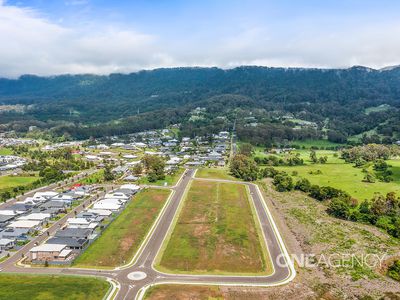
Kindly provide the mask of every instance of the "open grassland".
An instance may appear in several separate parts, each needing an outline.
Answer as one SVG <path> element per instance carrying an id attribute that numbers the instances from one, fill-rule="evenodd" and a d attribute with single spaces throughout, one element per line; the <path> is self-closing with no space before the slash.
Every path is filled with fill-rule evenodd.
<path id="1" fill-rule="evenodd" d="M 204 178 L 215 179 L 234 180 L 238 180 L 238 179 L 228 174 L 228 170 L 225 168 L 218 168 L 213 167 L 209 168 L 201 168 L 197 170 L 196 175 L 197 178 Z"/>
<path id="2" fill-rule="evenodd" d="M 162 255 L 159 267 L 164 270 L 173 272 L 208 273 L 267 273 L 271 271 L 269 261 L 261 246 L 245 186 L 238 184 L 194 180 L 188 192 L 183 207 L 169 241 Z"/>
<path id="3" fill-rule="evenodd" d="M 168 190 L 154 189 L 149 189 L 141 192 L 130 202 L 124 210 L 104 231 L 98 239 L 92 244 L 75 260 L 74 265 L 80 267 L 115 267 L 129 262 L 132 258 L 142 242 L 154 222 L 170 193 Z"/>
<path id="4" fill-rule="evenodd" d="M 39 177 L 35 176 L 12 176 L 8 175 L 6 176 L 0 176 L 0 189 L 1 189 L 14 188 L 12 187 L 27 185 L 39 179 Z"/>
<path id="5" fill-rule="evenodd" d="M 0 277 L 1 286 L 0 291 L 0 299 L 25 300 L 29 299 L 36 300 L 43 300 L 56 299 L 63 300 L 67 299 L 82 300 L 102 300 L 110 287 L 110 284 L 104 280 L 93 278 L 88 278 L 68 276 L 50 276 L 42 275 L 2 274 Z"/>
<path id="6" fill-rule="evenodd" d="M 327 156 L 329 161 L 325 164 L 312 164 L 309 160 L 309 151 L 298 151 L 305 162 L 305 165 L 295 166 L 284 166 L 274 167 L 278 170 L 286 171 L 289 174 L 293 174 L 293 171 L 297 172 L 297 176 L 293 176 L 296 181 L 299 177 L 306 178 L 313 184 L 316 184 L 322 186 L 331 186 L 345 191 L 354 197 L 360 200 L 369 199 L 373 196 L 375 192 L 379 192 L 383 194 L 390 192 L 395 192 L 400 195 L 400 160 L 389 160 L 387 163 L 393 167 L 389 168 L 393 171 L 393 181 L 388 183 L 376 181 L 375 183 L 362 182 L 366 173 L 363 173 L 361 168 L 356 168 L 351 164 L 345 163 L 344 160 L 334 156 L 335 151 L 327 151 L 316 151 L 318 157 L 323 156 Z M 372 171 L 372 165 L 369 169 Z M 319 174 L 318 170 L 322 172 Z"/>
<path id="7" fill-rule="evenodd" d="M 12 155 L 12 153 L 13 153 L 11 149 L 3 147 L 0 147 L 0 155 Z"/>
<path id="8" fill-rule="evenodd" d="M 138 183 L 143 184 L 149 185 L 166 186 L 172 186 L 176 184 L 181 176 L 184 170 L 184 168 L 179 168 L 177 171 L 170 175 L 165 175 L 165 178 L 161 180 L 156 180 L 158 181 L 152 182 L 148 181 L 147 177 L 144 177 L 140 179 Z"/>
<path id="9" fill-rule="evenodd" d="M 344 144 L 336 143 L 326 140 L 305 140 L 303 141 L 296 141 L 292 143 L 292 145 L 296 145 L 301 147 L 304 148 L 309 149 L 312 147 L 317 147 L 319 148 L 324 147 L 322 148 L 331 147 L 336 147 L 341 146 Z"/>

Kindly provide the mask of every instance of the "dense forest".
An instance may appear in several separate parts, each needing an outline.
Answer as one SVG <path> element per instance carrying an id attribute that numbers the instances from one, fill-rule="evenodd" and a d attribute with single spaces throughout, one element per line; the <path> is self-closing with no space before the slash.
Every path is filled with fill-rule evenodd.
<path id="1" fill-rule="evenodd" d="M 236 120 L 239 138 L 258 144 L 283 140 L 295 140 L 325 136 L 333 141 L 342 142 L 357 135 L 366 142 L 391 142 L 398 138 L 400 127 L 400 67 L 384 70 L 375 70 L 363 67 L 354 67 L 346 69 L 312 69 L 252 67 L 239 67 L 227 70 L 215 68 L 183 68 L 159 69 L 128 74 L 112 74 L 107 76 L 85 75 L 67 75 L 47 77 L 24 75 L 17 79 L 0 79 L 0 107 L 9 107 L 0 111 L 0 131 L 14 130 L 24 134 L 32 124 L 48 136 L 63 136 L 82 139 L 117 134 L 124 134 L 149 129 L 159 128 L 180 122 L 183 135 L 205 134 L 232 127 Z M 201 106 L 205 110 L 197 113 L 194 109 Z M 299 121 L 303 122 L 303 126 L 297 126 Z M 12 109 L 15 104 L 19 109 Z"/>

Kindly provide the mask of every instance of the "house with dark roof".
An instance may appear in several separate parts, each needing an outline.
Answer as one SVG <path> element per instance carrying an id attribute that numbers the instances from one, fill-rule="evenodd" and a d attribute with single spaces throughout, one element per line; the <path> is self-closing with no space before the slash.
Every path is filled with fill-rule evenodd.
<path id="1" fill-rule="evenodd" d="M 83 238 L 78 239 L 70 237 L 54 237 L 47 240 L 46 244 L 55 244 L 66 245 L 66 248 L 72 250 L 82 250 L 88 242 L 88 240 Z"/>

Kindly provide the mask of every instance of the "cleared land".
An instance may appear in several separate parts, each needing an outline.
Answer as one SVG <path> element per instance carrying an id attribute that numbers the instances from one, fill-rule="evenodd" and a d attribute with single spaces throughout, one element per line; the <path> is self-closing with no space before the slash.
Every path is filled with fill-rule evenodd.
<path id="1" fill-rule="evenodd" d="M 0 147 L 0 155 L 12 155 L 12 150 L 8 148 Z"/>
<path id="2" fill-rule="evenodd" d="M 178 300 L 195 299 L 202 299 L 206 300 L 211 299 L 217 300 L 218 299 L 224 299 L 223 295 L 219 289 L 219 287 L 209 286 L 178 285 L 163 285 L 150 288 L 145 295 L 145 299 L 151 300 L 172 299 Z"/>
<path id="3" fill-rule="evenodd" d="M 40 178 L 36 176 L 10 176 L 6 175 L 8 176 L 0 176 L 0 189 L 5 189 L 23 185 L 26 185 L 31 183 Z"/>
<path id="4" fill-rule="evenodd" d="M 142 242 L 144 238 L 154 222 L 170 193 L 168 190 L 156 189 L 149 189 L 139 193 L 128 205 L 125 209 L 104 231 L 98 239 L 92 244 L 75 260 L 74 265 L 80 267 L 115 267 L 128 262 L 132 258 Z"/>
<path id="5" fill-rule="evenodd" d="M 62 300 L 66 299 L 83 300 L 101 300 L 107 292 L 110 287 L 110 284 L 104 280 L 85 277 L 87 278 L 68 276 L 51 276 L 12 274 L 0 275 L 0 276 L 1 287 L 0 290 L 0 299 L 26 300 L 27 299 L 43 300 L 56 299 Z"/>
<path id="6" fill-rule="evenodd" d="M 265 273 L 270 271 L 270 262 L 266 259 L 259 240 L 256 227 L 245 186 L 238 184 L 194 180 L 188 192 L 183 207 L 160 262 L 160 268 L 164 270 L 170 270 L 174 272 L 211 273 Z"/>
<path id="7" fill-rule="evenodd" d="M 272 188 L 271 180 L 265 179 L 262 184 L 265 188 L 261 189 L 267 202 L 272 203 L 272 212 L 288 247 L 289 253 L 295 253 L 299 255 L 306 253 L 316 254 L 316 258 L 331 257 L 336 264 L 338 254 L 349 255 L 354 255 L 359 258 L 363 255 L 377 255 L 381 256 L 385 254 L 387 259 L 393 255 L 398 255 L 400 243 L 398 239 L 392 237 L 373 226 L 337 219 L 328 215 L 326 211 L 326 205 L 299 192 L 278 193 Z M 284 286 L 273 289 L 277 293 L 276 297 L 271 297 L 268 290 L 259 299 L 378 299 L 384 298 L 393 299 L 398 299 L 400 291 L 398 283 L 384 276 L 385 271 L 370 262 L 369 264 L 342 262 L 342 266 L 328 267 L 322 262 L 316 267 L 301 267 L 297 269 L 298 273 L 294 282 Z"/>
<path id="8" fill-rule="evenodd" d="M 158 180 L 154 182 L 149 182 L 147 178 L 148 177 L 144 177 L 139 180 L 139 183 L 142 184 L 151 185 L 164 186 L 166 182 L 167 184 L 165 185 L 170 186 L 172 186 L 176 184 L 181 176 L 184 170 L 183 168 L 179 168 L 174 174 L 165 176 L 165 179 L 161 180 Z"/>
<path id="9" fill-rule="evenodd" d="M 197 170 L 196 175 L 197 178 L 204 178 L 215 179 L 234 180 L 238 180 L 238 179 L 228 174 L 228 170 L 224 168 L 201 168 Z"/>
<path id="10" fill-rule="evenodd" d="M 344 160 L 334 157 L 334 151 L 316 151 L 318 157 L 328 155 L 328 164 L 312 164 L 309 160 L 309 151 L 300 151 L 301 156 L 305 161 L 306 165 L 296 166 L 273 167 L 278 170 L 282 170 L 290 174 L 295 170 L 298 174 L 293 178 L 298 179 L 299 177 L 306 178 L 313 184 L 316 184 L 322 186 L 331 186 L 346 191 L 354 197 L 360 200 L 371 199 L 375 192 L 379 192 L 383 194 L 390 192 L 395 192 L 400 195 L 400 160 L 389 160 L 387 163 L 393 167 L 389 168 L 393 171 L 393 181 L 388 183 L 376 181 L 375 183 L 362 182 L 365 176 L 361 168 L 356 168 L 351 164 L 345 163 Z M 371 166 L 369 171 L 373 171 Z M 319 174 L 318 170 L 322 172 Z"/>

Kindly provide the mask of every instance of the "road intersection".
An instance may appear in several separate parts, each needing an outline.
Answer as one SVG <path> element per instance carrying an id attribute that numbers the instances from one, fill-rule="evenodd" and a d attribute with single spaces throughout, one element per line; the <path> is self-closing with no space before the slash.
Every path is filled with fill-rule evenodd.
<path id="1" fill-rule="evenodd" d="M 64 274 L 102 277 L 113 283 L 114 289 L 106 298 L 111 299 L 142 299 L 149 287 L 162 284 L 184 284 L 209 285 L 255 286 L 266 287 L 281 285 L 289 282 L 295 277 L 296 273 L 283 241 L 262 196 L 258 186 L 252 183 L 223 180 L 194 178 L 195 170 L 187 168 L 177 184 L 170 188 L 172 192 L 161 212 L 138 251 L 130 263 L 124 266 L 109 270 L 69 268 L 22 267 L 16 263 L 17 258 L 21 258 L 22 254 L 26 255 L 38 240 L 34 240 L 23 248 L 15 255 L 8 260 L 0 264 L 0 268 L 5 272 L 40 274 Z M 153 266 L 169 232 L 173 230 L 172 226 L 189 185 L 192 180 L 209 180 L 242 184 L 248 187 L 258 220 L 259 220 L 264 241 L 270 254 L 273 267 L 273 272 L 269 275 L 254 276 L 171 274 L 160 272 Z M 58 226 L 61 224 L 55 224 L 48 230 L 55 230 L 54 226 Z M 115 294 L 115 289 L 119 291 Z"/>

